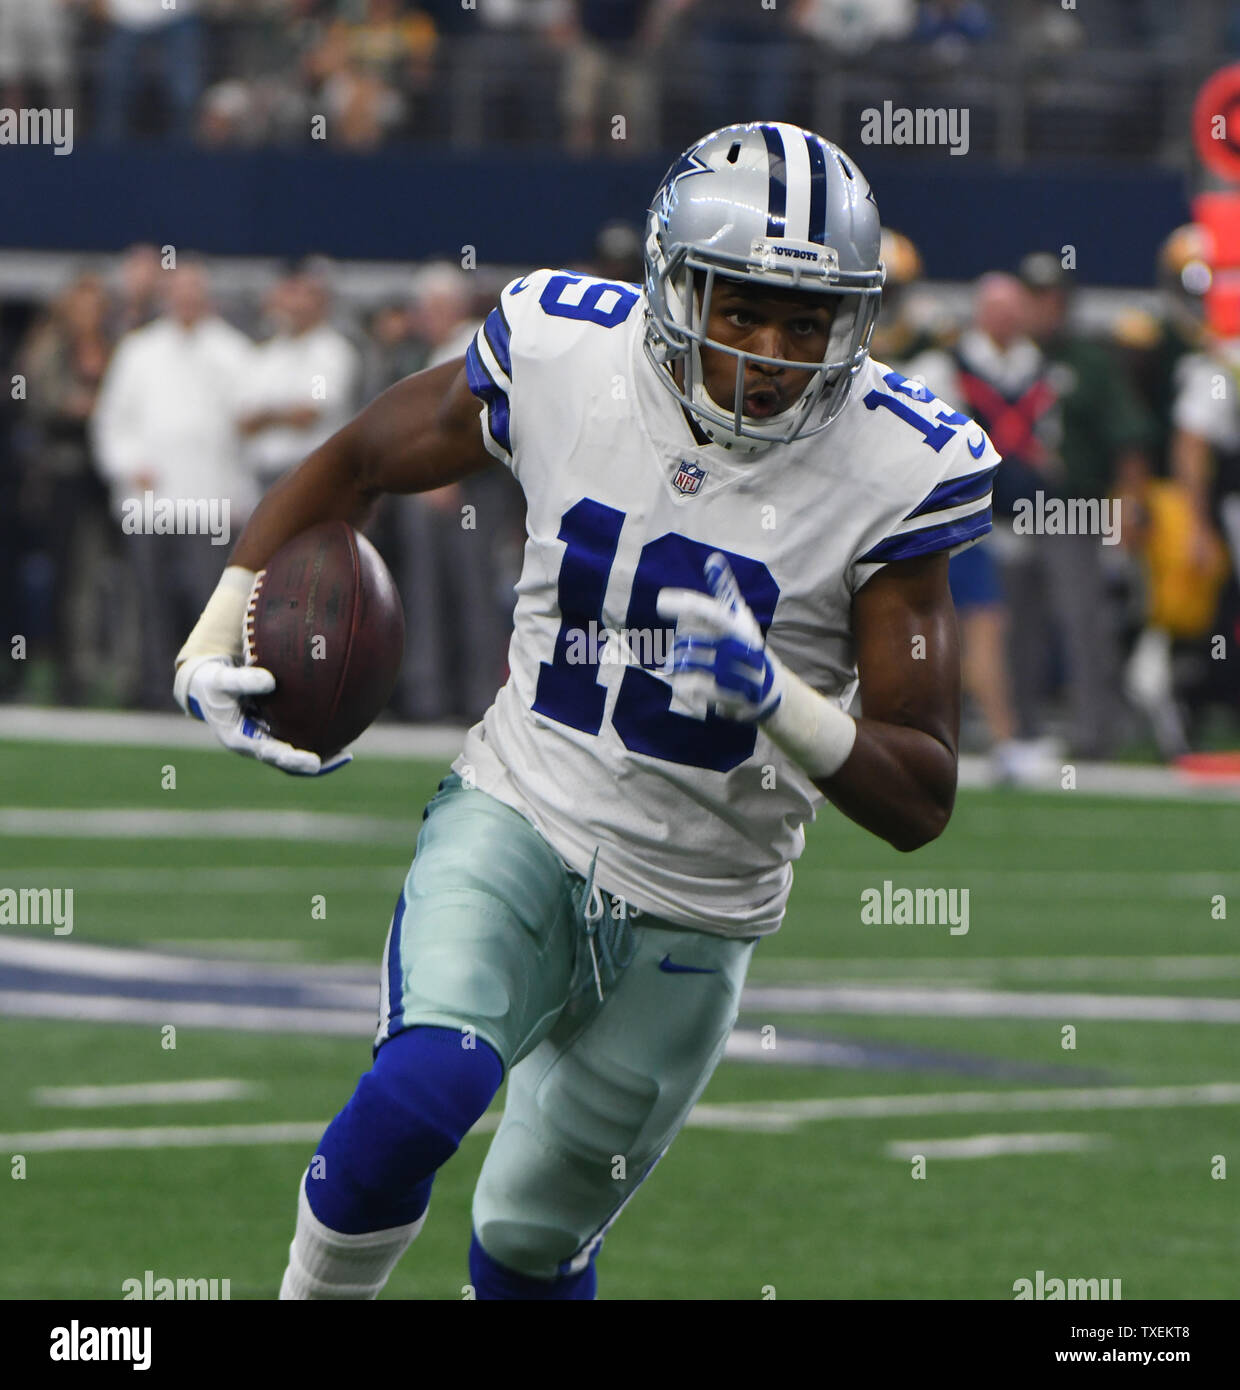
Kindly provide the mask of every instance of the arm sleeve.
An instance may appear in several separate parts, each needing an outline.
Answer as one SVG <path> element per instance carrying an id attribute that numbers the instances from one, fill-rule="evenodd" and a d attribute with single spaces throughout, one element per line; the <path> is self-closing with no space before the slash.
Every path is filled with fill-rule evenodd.
<path id="1" fill-rule="evenodd" d="M 975 430 L 981 435 L 982 448 L 975 454 L 977 441 L 953 451 L 934 488 L 895 525 L 889 528 L 886 536 L 859 556 L 852 564 L 852 592 L 856 592 L 882 565 L 898 560 L 911 559 L 943 550 L 954 556 L 978 542 L 992 527 L 992 488 L 1000 458 L 984 432 L 973 423 L 967 432 L 970 440 Z"/>
<path id="2" fill-rule="evenodd" d="M 504 290 L 497 305 L 479 328 L 465 354 L 467 379 L 471 391 L 485 405 L 480 418 L 484 444 L 488 451 L 508 467 L 513 468 L 513 442 L 511 428 L 512 359 L 511 354 L 512 329 L 505 301 L 523 281 L 513 281 Z"/>

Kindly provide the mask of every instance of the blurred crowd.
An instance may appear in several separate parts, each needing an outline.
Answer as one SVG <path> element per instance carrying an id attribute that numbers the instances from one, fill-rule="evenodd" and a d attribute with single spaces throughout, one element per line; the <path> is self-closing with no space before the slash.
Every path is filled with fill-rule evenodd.
<path id="1" fill-rule="evenodd" d="M 1139 752 L 1170 758 L 1237 735 L 1236 645 L 1240 638 L 1240 340 L 1213 334 L 1202 311 L 1212 274 L 1205 230 L 1190 224 L 1167 237 L 1158 265 L 1158 312 L 1126 310 L 1101 337 L 1081 330 L 1074 273 L 1048 252 L 978 279 L 967 317 L 948 321 L 909 238 L 887 231 L 882 251 L 888 278 L 872 356 L 983 424 L 1004 457 L 995 486 L 993 534 L 952 561 L 951 578 L 961 629 L 970 746 L 990 748 L 1000 781 L 1037 780 L 1065 756 L 1092 759 Z M 419 266 L 402 293 L 375 304 L 341 303 L 328 262 L 288 264 L 263 293 L 218 305 L 208 265 L 188 257 L 168 266 L 153 247 L 136 246 L 106 269 L 84 269 L 22 331 L 2 368 L 15 383 L 0 428 L 0 633 L 23 634 L 27 659 L 0 664 L 3 698 L 171 709 L 171 665 L 258 497 L 367 401 L 411 372 L 460 356 L 499 286 L 448 262 Z M 525 531 L 520 490 L 500 465 L 462 483 L 415 497 L 386 499 L 370 531 L 397 579 L 407 609 L 409 644 L 392 711 L 407 720 L 476 720 L 502 682 Z M 125 512 L 145 498 L 227 498 L 229 534 L 166 535 L 153 525 L 128 526 Z M 641 279 L 637 229 L 614 223 L 601 230 L 590 269 L 611 279 Z"/>
<path id="2" fill-rule="evenodd" d="M 13 382 L 11 400 L 0 399 L 0 633 L 21 636 L 19 659 L 0 662 L 0 698 L 170 709 L 170 673 L 176 651 L 201 610 L 250 512 L 264 492 L 379 393 L 411 373 L 461 355 L 502 283 L 447 262 L 424 264 L 411 273 L 405 292 L 374 303 L 342 302 L 330 263 L 313 257 L 285 267 L 262 295 L 243 294 L 221 303 L 204 260 L 136 245 L 106 269 L 85 267 L 15 334 L 11 352 L 0 348 L 0 365 Z M 413 497 L 384 499 L 370 530 L 398 581 L 410 619 L 405 665 L 392 707 L 404 719 L 473 721 L 483 713 L 505 678 L 513 596 L 524 540 L 523 498 L 511 476 L 499 465 L 462 483 Z M 596 259 L 581 268 L 628 280 L 641 274 L 637 230 L 611 223 L 599 232 Z M 200 518 L 165 524 L 157 518 L 161 500 L 202 499 Z"/>
<path id="3" fill-rule="evenodd" d="M 1080 153 L 1081 113 L 1089 111 L 1087 131 L 1118 153 L 1158 153 L 1161 110 L 1174 107 L 1171 72 L 1204 55 L 1214 59 L 1240 42 L 1240 6 L 1230 0 L 1199 0 L 1188 17 L 1158 0 L 1093 0 L 1081 7 L 1014 0 L 785 0 L 767 5 L 758 0 L 176 0 L 0 0 L 0 104 L 73 106 L 81 139 L 158 138 L 222 146 L 305 143 L 317 138 L 358 151 L 405 139 L 463 143 L 558 142 L 568 149 L 626 153 L 681 145 L 742 109 L 836 130 L 873 103 L 943 104 L 945 78 L 974 111 L 976 142 L 985 143 L 1015 96 L 1028 103 L 1029 119 L 1007 120 L 1014 140 L 1075 130 L 1065 149 Z M 1117 55 L 1114 70 L 1096 61 L 1100 50 Z"/>
<path id="4" fill-rule="evenodd" d="M 1235 654 L 1240 630 L 1240 341 L 1210 330 L 1204 306 L 1212 279 L 1210 242 L 1204 229 L 1191 224 L 1175 230 L 1163 244 L 1158 263 L 1159 313 L 1127 309 L 1103 337 L 1084 332 L 1074 311 L 1075 276 L 1057 253 L 1033 253 L 1010 271 L 989 271 L 975 285 L 970 314 L 964 323 L 943 324 L 917 306 L 922 263 L 914 243 L 897 232 L 883 233 L 888 280 L 872 353 L 984 426 L 1003 458 L 994 486 L 994 527 L 987 539 L 951 560 L 950 578 L 960 624 L 965 689 L 1002 781 L 1038 780 L 1064 758 L 1106 759 L 1145 745 L 1169 760 L 1239 731 L 1240 691 Z"/>

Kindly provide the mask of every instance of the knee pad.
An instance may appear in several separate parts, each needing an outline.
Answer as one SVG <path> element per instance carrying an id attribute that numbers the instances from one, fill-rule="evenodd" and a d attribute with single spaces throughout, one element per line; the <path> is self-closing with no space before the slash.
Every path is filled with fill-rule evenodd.
<path id="1" fill-rule="evenodd" d="M 562 1275 L 550 1280 L 540 1279 L 522 1274 L 500 1263 L 483 1248 L 475 1231 L 472 1236 L 469 1257 L 470 1277 L 478 1300 L 577 1301 L 592 1300 L 596 1297 L 597 1281 L 593 1251 L 586 1267 L 576 1274 Z"/>
<path id="2" fill-rule="evenodd" d="M 371 1071 L 362 1077 L 352 1098 L 330 1124 L 312 1160 L 306 1182 L 306 1195 L 315 1216 L 328 1227 L 343 1233 L 359 1233 L 416 1221 L 427 1207 L 434 1172 L 455 1152 L 462 1138 L 485 1111 L 503 1079 L 503 1065 L 496 1051 L 479 1039 L 474 1048 L 463 1048 L 460 1030 L 418 1026 L 387 1040 L 380 1048 Z"/>

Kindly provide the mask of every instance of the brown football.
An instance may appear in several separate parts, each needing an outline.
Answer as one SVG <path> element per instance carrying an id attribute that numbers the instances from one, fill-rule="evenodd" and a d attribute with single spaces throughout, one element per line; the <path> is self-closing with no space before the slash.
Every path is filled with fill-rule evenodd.
<path id="1" fill-rule="evenodd" d="M 254 701 L 255 712 L 267 722 L 275 737 L 329 759 L 353 741 L 383 710 L 395 685 L 403 655 L 404 614 L 395 582 L 374 546 L 345 521 L 331 521 L 314 526 L 282 546 L 256 578 L 245 621 L 245 660 L 272 671 L 277 685 L 272 694 Z"/>

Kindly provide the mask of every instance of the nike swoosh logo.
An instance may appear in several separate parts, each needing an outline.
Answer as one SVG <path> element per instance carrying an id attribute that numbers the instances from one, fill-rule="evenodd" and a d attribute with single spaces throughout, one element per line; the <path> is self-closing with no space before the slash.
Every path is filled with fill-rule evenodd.
<path id="1" fill-rule="evenodd" d="M 985 451 L 986 443 L 984 435 L 975 446 L 972 441 L 967 441 L 969 450 L 972 456 L 976 459 L 980 458 Z"/>
<path id="2" fill-rule="evenodd" d="M 520 281 L 509 290 L 510 295 L 515 295 L 520 293 L 528 287 L 528 275 L 522 277 Z"/>
<path id="3" fill-rule="evenodd" d="M 672 961 L 668 952 L 659 963 L 659 969 L 667 973 L 718 973 L 717 968 L 704 968 L 677 964 Z"/>

